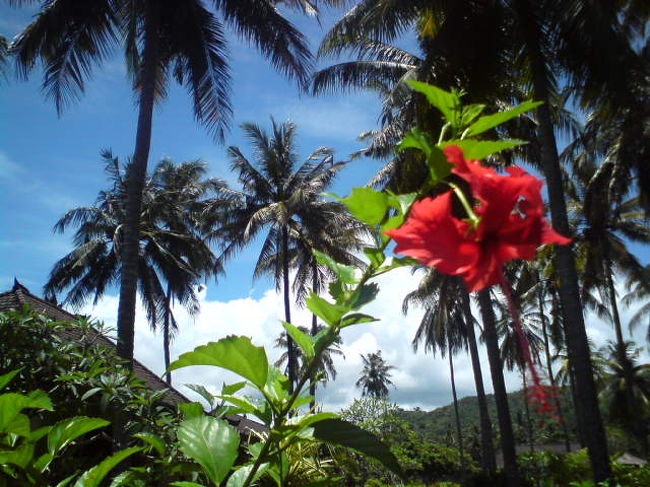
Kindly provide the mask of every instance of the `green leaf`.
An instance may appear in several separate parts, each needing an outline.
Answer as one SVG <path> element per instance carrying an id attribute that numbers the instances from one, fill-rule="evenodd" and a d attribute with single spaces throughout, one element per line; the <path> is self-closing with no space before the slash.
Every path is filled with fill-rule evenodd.
<path id="1" fill-rule="evenodd" d="M 414 148 L 423 152 L 428 159 L 435 145 L 434 141 L 430 137 L 428 133 L 424 132 L 417 127 L 413 127 L 404 137 L 399 143 L 396 148 L 397 151 L 401 151 L 410 148 Z"/>
<path id="2" fill-rule="evenodd" d="M 405 219 L 404 215 L 395 215 L 387 220 L 381 227 L 382 234 L 382 238 L 385 242 L 390 239 L 385 233 L 386 231 L 391 230 L 398 228 L 403 224 Z"/>
<path id="3" fill-rule="evenodd" d="M 81 417 L 73 417 L 61 421 L 55 424 L 47 436 L 48 452 L 54 456 L 71 442 L 77 438 L 87 433 L 106 426 L 111 422 L 99 418 Z"/>
<path id="4" fill-rule="evenodd" d="M 119 451 L 111 456 L 106 458 L 97 465 L 84 473 L 75 483 L 75 487 L 99 487 L 103 480 L 110 472 L 114 468 L 125 459 L 134 454 L 143 450 L 141 447 L 132 447 Z"/>
<path id="5" fill-rule="evenodd" d="M 24 469 L 28 468 L 33 459 L 35 446 L 33 442 L 25 442 L 15 449 L 11 451 L 0 452 L 0 465 L 5 464 L 12 464 Z"/>
<path id="6" fill-rule="evenodd" d="M 486 105 L 482 104 L 473 104 L 465 106 L 462 110 L 461 124 L 462 128 L 467 126 L 485 109 Z"/>
<path id="7" fill-rule="evenodd" d="M 69 485 L 74 479 L 76 476 L 76 474 L 73 474 L 56 484 L 56 487 L 65 487 Z M 110 487 L 113 487 L 113 483 L 112 482 Z"/>
<path id="8" fill-rule="evenodd" d="M 512 109 L 481 117 L 475 122 L 469 126 L 465 134 L 467 136 L 474 136 L 484 132 L 505 122 L 537 107 L 543 103 L 529 100 Z"/>
<path id="9" fill-rule="evenodd" d="M 374 267 L 379 267 L 383 263 L 386 258 L 384 252 L 380 249 L 372 247 L 365 247 L 363 250 L 365 255 L 369 259 L 370 263 Z"/>
<path id="10" fill-rule="evenodd" d="M 238 408 L 243 412 L 256 415 L 260 413 L 260 412 L 256 404 L 246 397 L 242 396 L 226 395 L 221 395 L 217 397 L 233 405 Z"/>
<path id="11" fill-rule="evenodd" d="M 341 321 L 341 328 L 354 325 L 356 324 L 372 322 L 379 321 L 378 319 L 366 314 L 360 313 L 354 313 L 345 316 Z"/>
<path id="12" fill-rule="evenodd" d="M 352 300 L 349 304 L 349 307 L 354 310 L 356 310 L 373 301 L 376 297 L 379 291 L 379 287 L 375 282 L 370 284 L 366 284 L 358 288 L 355 293 Z"/>
<path id="13" fill-rule="evenodd" d="M 391 206 L 397 209 L 400 215 L 406 214 L 411 207 L 415 201 L 417 197 L 417 193 L 407 193 L 399 194 L 389 193 L 389 198 Z"/>
<path id="14" fill-rule="evenodd" d="M 23 409 L 30 408 L 38 409 L 53 410 L 52 404 L 48 396 L 42 391 L 38 390 L 26 395 L 15 393 L 5 393 L 0 395 L 0 431 L 7 431 L 7 428 Z"/>
<path id="15" fill-rule="evenodd" d="M 328 419 L 337 418 L 337 414 L 330 412 L 323 412 L 319 413 L 309 414 L 299 416 L 295 416 L 289 419 L 287 422 L 288 425 L 296 425 L 301 429 L 305 429 L 309 427 L 315 423 Z"/>
<path id="16" fill-rule="evenodd" d="M 437 108 L 444 116 L 447 121 L 451 123 L 451 125 L 456 126 L 460 104 L 460 98 L 454 93 L 448 92 L 435 86 L 425 83 L 413 80 L 406 80 L 407 83 L 416 91 L 425 95 L 430 104 Z"/>
<path id="17" fill-rule="evenodd" d="M 160 456 L 164 456 L 166 451 L 165 443 L 163 439 L 159 436 L 151 433 L 145 432 L 133 434 L 133 437 L 140 439 L 148 444 L 151 448 L 155 449 Z"/>
<path id="18" fill-rule="evenodd" d="M 304 356 L 309 359 L 313 358 L 315 354 L 314 347 L 314 339 L 310 336 L 304 333 L 299 329 L 290 323 L 282 321 L 283 326 L 289 335 L 298 345 L 303 352 Z"/>
<path id="19" fill-rule="evenodd" d="M 222 388 L 221 394 L 228 395 L 234 394 L 242 389 L 246 386 L 246 382 L 242 382 L 238 382 L 233 384 L 228 385 L 224 385 Z"/>
<path id="20" fill-rule="evenodd" d="M 182 422 L 179 427 L 178 434 L 179 447 L 182 452 L 202 466 L 205 473 L 215 485 L 219 485 L 229 473 L 237 457 L 240 438 L 237 430 L 225 421 L 207 416 L 199 418 L 193 418 Z"/>
<path id="21" fill-rule="evenodd" d="M 23 368 L 18 368 L 20 369 L 17 369 L 7 373 L 0 376 L 0 390 L 4 389 L 10 382 L 15 376 L 21 372 Z"/>
<path id="22" fill-rule="evenodd" d="M 176 481 L 169 484 L 169 485 L 177 487 L 205 487 L 203 484 L 199 484 L 195 482 L 185 481 Z"/>
<path id="23" fill-rule="evenodd" d="M 268 360 L 264 348 L 254 346 L 249 337 L 232 336 L 198 347 L 191 352 L 184 353 L 174 362 L 170 366 L 170 370 L 175 370 L 184 367 L 195 365 L 212 365 L 232 371 L 249 380 L 260 389 L 266 382 L 268 371 Z"/>
<path id="24" fill-rule="evenodd" d="M 306 300 L 307 308 L 319 317 L 329 325 L 337 325 L 344 314 L 349 311 L 349 308 L 345 306 L 330 303 L 316 294 L 311 292 L 309 297 Z"/>
<path id="25" fill-rule="evenodd" d="M 352 423 L 337 418 L 335 419 L 325 419 L 312 425 L 314 429 L 314 438 L 324 442 L 331 443 L 353 449 L 367 456 L 375 459 L 382 463 L 384 466 L 398 475 L 403 477 L 403 473 L 399 464 L 396 458 L 387 445 L 379 440 L 376 436 Z"/>
<path id="26" fill-rule="evenodd" d="M 245 481 L 250 473 L 254 465 L 247 465 L 237 470 L 229 477 L 225 487 L 242 487 L 245 483 Z M 261 474 L 262 476 L 268 468 L 269 464 L 264 462 L 258 469 L 254 476 L 253 481 L 255 481 L 260 478 Z"/>
<path id="27" fill-rule="evenodd" d="M 288 378 L 283 374 L 281 370 L 274 366 L 269 366 L 269 370 L 267 382 L 264 388 L 266 395 L 279 404 L 288 399 L 290 386 Z M 265 415 L 265 417 L 259 417 L 269 425 L 271 417 L 269 415 Z"/>
<path id="28" fill-rule="evenodd" d="M 344 199 L 337 198 L 348 207 L 349 211 L 354 217 L 371 226 L 379 224 L 383 219 L 388 208 L 388 196 L 382 192 L 377 191 L 370 188 L 362 187 L 364 188 L 353 188 L 351 195 Z"/>
<path id="29" fill-rule="evenodd" d="M 311 249 L 313 254 L 320 265 L 324 265 L 331 269 L 339 279 L 343 282 L 352 284 L 358 282 L 360 276 L 360 272 L 356 267 L 338 263 L 330 256 L 315 249 Z"/>
<path id="30" fill-rule="evenodd" d="M 208 404 L 212 409 L 214 406 L 214 395 L 207 390 L 203 385 L 195 384 L 185 384 L 186 387 L 201 396 Z"/>
<path id="31" fill-rule="evenodd" d="M 205 415 L 205 411 L 203 407 L 200 403 L 196 402 L 190 402 L 188 403 L 183 403 L 178 405 L 179 410 L 181 411 L 185 419 L 187 419 L 204 416 Z"/>
<path id="32" fill-rule="evenodd" d="M 526 141 L 514 139 L 509 139 L 498 141 L 482 141 L 470 139 L 464 139 L 462 140 L 456 140 L 444 143 L 443 146 L 453 145 L 457 145 L 463 150 L 464 156 L 467 160 L 474 159 L 483 159 L 489 155 L 527 143 Z"/>

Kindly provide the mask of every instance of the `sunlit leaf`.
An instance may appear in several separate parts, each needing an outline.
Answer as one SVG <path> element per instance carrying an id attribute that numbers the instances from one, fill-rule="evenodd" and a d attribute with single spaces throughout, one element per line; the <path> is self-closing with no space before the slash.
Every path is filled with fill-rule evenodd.
<path id="1" fill-rule="evenodd" d="M 466 132 L 465 136 L 474 136 L 484 132 L 505 122 L 537 107 L 543 103 L 529 100 L 512 109 L 481 117 L 475 122 L 469 126 Z"/>
<path id="2" fill-rule="evenodd" d="M 180 450 L 187 456 L 202 466 L 205 473 L 215 485 L 219 485 L 229 473 L 237 457 L 240 440 L 237 430 L 225 421 L 207 416 L 197 418 L 193 418 L 182 422 L 177 433 Z"/>
<path id="3" fill-rule="evenodd" d="M 268 360 L 264 348 L 252 345 L 251 338 L 231 335 L 216 342 L 211 342 L 196 348 L 191 352 L 186 352 L 170 365 L 170 370 L 175 370 L 184 367 L 195 365 L 210 365 L 220 367 L 234 372 L 247 379 L 260 388 L 264 386 L 268 372 Z"/>
<path id="4" fill-rule="evenodd" d="M 336 418 L 330 419 L 325 419 L 312 425 L 314 429 L 313 437 L 321 441 L 338 445 L 353 449 L 369 457 L 377 460 L 390 470 L 400 476 L 404 475 L 396 458 L 387 445 L 380 441 L 376 436 L 352 423 Z"/>

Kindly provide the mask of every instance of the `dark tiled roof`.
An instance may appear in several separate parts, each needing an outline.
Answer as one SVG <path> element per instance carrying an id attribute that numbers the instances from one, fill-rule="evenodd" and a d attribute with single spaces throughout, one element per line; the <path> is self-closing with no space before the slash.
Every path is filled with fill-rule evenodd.
<path id="1" fill-rule="evenodd" d="M 9 291 L 0 294 L 0 311 L 7 310 L 21 310 L 26 304 L 33 311 L 47 316 L 56 321 L 65 321 L 76 320 L 77 316 L 66 311 L 55 304 L 34 295 L 24 286 L 15 279 L 13 288 Z M 167 390 L 165 399 L 174 404 L 186 403 L 191 401 L 174 388 L 169 386 L 158 376 L 138 361 L 134 359 L 134 371 L 139 378 L 144 381 L 146 387 L 154 391 Z M 248 433 L 252 432 L 261 433 L 268 431 L 265 425 L 242 416 L 232 415 L 225 418 L 242 433 Z M 73 327 L 69 327 L 60 332 L 62 338 L 73 340 L 79 340 L 81 336 L 80 332 Z M 97 331 L 91 339 L 95 343 L 114 348 L 115 343 Z"/>
<path id="2" fill-rule="evenodd" d="M 0 311 L 9 309 L 20 310 L 26 305 L 33 311 L 47 316 L 57 321 L 65 321 L 76 320 L 78 317 L 66 311 L 55 304 L 31 294 L 27 288 L 15 280 L 13 288 L 9 291 L 0 294 Z M 167 390 L 165 397 L 166 401 L 176 404 L 190 402 L 185 396 L 175 389 L 170 387 L 158 376 L 138 361 L 134 359 L 134 372 L 144 383 L 146 387 L 154 391 Z M 109 347 L 115 347 L 114 343 L 102 334 L 98 332 L 91 335 L 93 343 L 99 344 Z M 81 336 L 80 332 L 73 327 L 69 327 L 60 332 L 62 338 L 73 340 L 79 340 Z"/>

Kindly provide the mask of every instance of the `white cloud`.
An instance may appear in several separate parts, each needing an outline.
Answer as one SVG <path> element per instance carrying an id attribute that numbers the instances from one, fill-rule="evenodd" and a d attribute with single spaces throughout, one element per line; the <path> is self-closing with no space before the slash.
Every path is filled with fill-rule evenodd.
<path id="1" fill-rule="evenodd" d="M 397 388 L 391 389 L 391 399 L 406 408 L 420 407 L 428 410 L 451 402 L 448 359 L 443 359 L 412 350 L 411 341 L 423 313 L 416 308 L 406 317 L 401 314 L 401 305 L 404 294 L 416 286 L 419 278 L 406 269 L 399 269 L 379 278 L 380 292 L 377 299 L 363 311 L 381 319 L 375 323 L 364 324 L 342 330 L 344 357 L 335 357 L 337 380 L 318 390 L 319 399 L 327 409 L 335 410 L 348 404 L 361 393 L 354 385 L 362 369 L 361 355 L 379 350 L 388 363 L 394 366 L 392 379 Z M 233 334 L 250 336 L 255 344 L 264 346 L 271 361 L 282 352 L 274 347 L 274 341 L 281 331 L 280 321 L 283 317 L 282 297 L 273 290 L 268 290 L 258 299 L 248 297 L 227 301 L 207 300 L 205 290 L 201 295 L 201 314 L 193 320 L 181 309 L 174 309 L 182 327 L 173 344 L 172 357 L 206 343 Z M 163 371 L 162 337 L 150 331 L 141 309 L 136 320 L 136 358 L 160 375 Z M 233 375 L 212 367 L 193 367 L 174 372 L 174 383 L 184 394 L 193 395 L 181 384 L 200 383 L 215 391 L 224 382 L 236 381 Z M 474 395 L 475 391 L 470 359 L 467 355 L 459 355 L 454 358 L 458 396 Z M 84 311 L 114 327 L 116 321 L 117 297 L 107 296 L 95 307 L 89 307 Z M 614 336 L 610 327 L 588 316 L 589 335 L 600 345 Z M 492 390 L 485 348 L 481 346 L 481 362 L 486 391 Z M 293 323 L 310 323 L 310 316 L 306 310 L 292 309 Z M 509 390 L 515 390 L 521 387 L 518 373 L 505 373 Z"/>

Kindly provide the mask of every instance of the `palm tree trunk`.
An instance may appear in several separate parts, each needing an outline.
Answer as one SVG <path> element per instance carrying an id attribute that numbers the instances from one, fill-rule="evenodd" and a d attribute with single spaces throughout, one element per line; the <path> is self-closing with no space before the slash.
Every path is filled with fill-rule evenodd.
<path id="1" fill-rule="evenodd" d="M 140 74 L 141 82 L 137 128 L 133 159 L 127 179 L 127 187 L 124 230 L 121 255 L 121 279 L 117 329 L 118 340 L 117 347 L 118 354 L 127 361 L 129 368 L 133 367 L 134 331 L 138 270 L 140 233 L 139 229 L 143 189 L 145 183 L 151 139 L 156 77 L 159 53 L 158 34 L 159 14 L 156 1 L 148 1 L 146 11 L 143 62 Z"/>
<path id="2" fill-rule="evenodd" d="M 560 297 L 564 314 L 568 354 L 576 375 L 576 390 L 578 398 L 578 414 L 582 416 L 586 441 L 588 446 L 591 465 L 596 483 L 609 479 L 612 475 L 606 439 L 598 403 L 581 303 L 574 255 L 570 245 L 556 247 L 556 263 L 560 284 Z M 546 179 L 553 227 L 563 235 L 571 235 L 563 189 L 562 175 L 549 104 L 549 91 L 545 74 L 545 63 L 539 42 L 540 28 L 531 10 L 530 0 L 518 0 L 515 4 L 529 57 L 535 99 L 544 102 L 537 110 L 542 167 Z"/>
<path id="3" fill-rule="evenodd" d="M 503 366 L 500 356 L 495 319 L 489 287 L 478 292 L 479 303 L 484 329 L 484 336 L 488 354 L 500 430 L 500 435 L 507 486 L 512 487 L 518 487 L 520 483 L 517 465 L 515 443 L 503 371 Z"/>
<path id="4" fill-rule="evenodd" d="M 282 230 L 282 239 L 283 291 L 284 297 L 285 319 L 286 323 L 291 323 L 290 302 L 289 262 L 288 249 L 288 230 L 285 224 Z M 296 360 L 295 345 L 293 340 L 289 334 L 287 334 L 287 356 L 288 364 L 289 386 L 290 386 L 289 393 L 293 392 L 296 379 Z"/>
<path id="5" fill-rule="evenodd" d="M 565 448 L 567 453 L 571 452 L 571 447 L 569 433 L 562 407 L 560 397 L 560 392 L 557 387 L 553 369 L 552 366 L 552 360 L 550 350 L 550 344 L 544 310 L 541 281 L 538 275 L 538 301 L 539 313 L 542 325 L 542 331 L 544 343 L 544 347 L 547 369 L 548 374 L 555 400 L 559 421 L 563 430 L 565 444 Z"/>
<path id="6" fill-rule="evenodd" d="M 526 376 L 526 370 L 524 365 L 521 369 L 523 387 L 524 395 L 524 403 L 526 419 L 526 427 L 529 444 L 530 451 L 535 451 L 535 447 L 531 416 L 530 411 L 530 407 L 528 393 L 528 388 Z"/>
<path id="7" fill-rule="evenodd" d="M 317 294 L 319 292 L 318 279 L 318 266 L 317 262 L 314 257 L 312 260 L 312 292 Z M 313 376 L 309 378 L 309 393 L 312 398 L 310 402 L 310 410 L 314 411 L 316 404 L 316 382 Z M 311 335 L 315 337 L 318 332 L 318 325 L 317 316 L 312 313 Z"/>
<path id="8" fill-rule="evenodd" d="M 170 329 L 171 307 L 171 287 L 168 282 L 165 303 L 165 321 L 163 327 L 163 339 L 164 355 L 165 377 L 166 382 L 170 387 L 172 384 L 171 370 L 169 372 L 170 362 Z"/>
<path id="9" fill-rule="evenodd" d="M 493 434 L 484 387 L 481 367 L 474 327 L 474 320 L 471 311 L 469 293 L 466 291 L 461 291 L 461 295 L 463 310 L 465 316 L 468 346 L 470 354 L 477 396 L 481 429 L 481 461 L 482 469 L 487 472 L 494 472 L 496 469 L 496 461 L 492 438 Z"/>
<path id="10" fill-rule="evenodd" d="M 456 389 L 452 348 L 451 343 L 448 339 L 448 350 L 451 382 L 453 402 L 454 407 L 457 436 L 458 447 L 460 454 L 462 463 L 462 458 L 464 454 L 462 434 L 461 423 L 458 405 L 458 401 Z"/>

